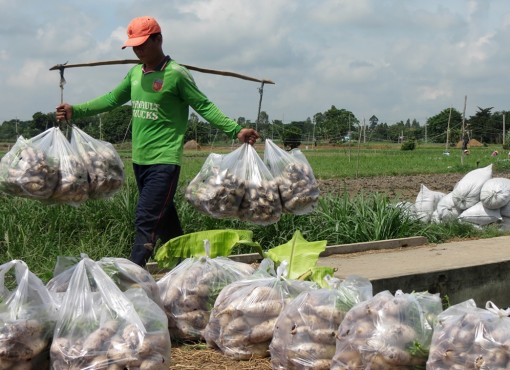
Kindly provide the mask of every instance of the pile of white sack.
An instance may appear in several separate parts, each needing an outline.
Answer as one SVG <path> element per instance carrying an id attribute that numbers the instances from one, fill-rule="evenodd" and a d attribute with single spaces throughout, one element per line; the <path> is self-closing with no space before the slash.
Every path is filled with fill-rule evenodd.
<path id="1" fill-rule="evenodd" d="M 501 177 L 493 177 L 492 170 L 492 163 L 486 167 L 476 169 L 469 172 L 456 184 L 451 192 L 447 193 L 432 190 L 422 184 L 415 202 L 403 202 L 398 205 L 403 207 L 422 222 L 444 222 L 453 219 L 457 219 L 480 226 L 492 224 L 500 224 L 502 228 L 510 228 L 510 179 Z"/>

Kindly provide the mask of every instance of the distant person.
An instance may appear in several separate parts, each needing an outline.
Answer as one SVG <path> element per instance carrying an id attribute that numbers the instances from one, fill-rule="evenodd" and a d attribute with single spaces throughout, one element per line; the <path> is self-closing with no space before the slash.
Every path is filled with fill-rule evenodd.
<path id="1" fill-rule="evenodd" d="M 58 105 L 56 109 L 56 117 L 58 121 L 95 115 L 102 112 L 109 111 L 131 101 L 132 111 L 132 156 L 133 168 L 139 193 L 139 197 L 135 215 L 135 238 L 131 253 L 130 260 L 141 266 L 145 266 L 152 254 L 158 240 L 164 243 L 173 238 L 184 234 L 174 204 L 174 197 L 178 183 L 182 158 L 183 145 L 188 119 L 190 106 L 205 119 L 230 137 L 253 145 L 260 136 L 253 128 L 243 128 L 227 116 L 199 90 L 188 70 L 170 58 L 162 49 L 163 39 L 160 26 L 154 17 L 144 16 L 132 19 L 127 28 L 128 39 L 121 48 L 131 47 L 141 63 L 130 69 L 121 83 L 111 91 L 101 96 L 81 104 L 72 105 L 65 103 Z"/>
<path id="2" fill-rule="evenodd" d="M 494 150 L 491 155 L 493 157 L 495 157 L 499 155 L 499 152 L 496 150 Z"/>
<path id="3" fill-rule="evenodd" d="M 463 145 L 462 148 L 464 151 L 467 150 L 468 142 L 469 144 L 469 139 L 468 137 L 464 137 L 463 141 Z"/>

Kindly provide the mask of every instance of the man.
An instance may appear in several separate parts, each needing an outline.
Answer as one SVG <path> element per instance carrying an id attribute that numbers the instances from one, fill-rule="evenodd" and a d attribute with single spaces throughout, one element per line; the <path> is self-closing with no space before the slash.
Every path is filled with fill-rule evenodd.
<path id="1" fill-rule="evenodd" d="M 56 117 L 58 121 L 93 115 L 110 110 L 131 101 L 132 109 L 132 155 L 133 167 L 139 193 L 139 198 L 135 215 L 135 238 L 130 260 L 144 267 L 152 254 L 158 238 L 163 243 L 183 233 L 173 200 L 178 182 L 184 141 L 190 107 L 213 125 L 220 129 L 232 138 L 237 137 L 241 142 L 254 144 L 259 135 L 254 129 L 241 127 L 234 121 L 225 116 L 198 88 L 188 70 L 178 64 L 162 51 L 163 40 L 159 24 L 153 17 L 144 16 L 133 19 L 129 24 L 127 29 L 128 39 L 121 48 L 131 47 L 141 63 L 132 68 L 121 83 L 110 92 L 85 103 L 73 105 L 66 103 L 58 105 L 56 109 Z"/>

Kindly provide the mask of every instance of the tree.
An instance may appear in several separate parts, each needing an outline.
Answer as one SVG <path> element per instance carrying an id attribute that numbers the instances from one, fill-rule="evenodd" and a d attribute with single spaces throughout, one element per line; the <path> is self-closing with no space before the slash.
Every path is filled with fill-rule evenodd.
<path id="1" fill-rule="evenodd" d="M 33 130 L 34 134 L 37 133 L 42 132 L 46 130 L 51 127 L 53 127 L 56 121 L 55 122 L 55 117 L 54 115 L 46 114 L 40 112 L 36 112 L 32 117 L 32 122 L 31 129 Z"/>
<path id="2" fill-rule="evenodd" d="M 258 131 L 262 138 L 265 137 L 269 137 L 271 133 L 271 127 L 268 114 L 264 111 L 261 111 L 260 113 L 258 125 Z"/>
<path id="3" fill-rule="evenodd" d="M 492 119 L 492 115 L 491 111 L 493 107 L 488 108 L 484 108 L 478 107 L 478 110 L 473 117 L 472 115 L 468 120 L 468 126 L 467 128 L 472 138 L 475 138 L 481 142 L 486 143 L 495 143 L 497 139 L 501 139 L 502 127 L 502 121 L 499 125 Z"/>
<path id="4" fill-rule="evenodd" d="M 198 130 L 199 120 L 198 115 L 193 112 L 192 112 L 189 117 L 188 122 L 188 126 L 185 135 L 185 141 L 195 140 L 198 144 Z"/>
<path id="5" fill-rule="evenodd" d="M 373 129 L 377 126 L 379 120 L 374 114 L 373 116 L 369 118 L 370 125 L 370 129 L 374 130 Z"/>
<path id="6" fill-rule="evenodd" d="M 427 120 L 427 132 L 428 140 L 435 143 L 446 143 L 447 132 L 448 126 L 448 122 L 450 115 L 450 109 L 451 109 L 450 130 L 450 144 L 456 142 L 461 139 L 459 132 L 462 125 L 462 117 L 461 113 L 454 108 L 446 108 L 440 113 L 432 117 Z"/>
<path id="7" fill-rule="evenodd" d="M 98 122 L 94 125 L 99 131 L 96 137 L 101 138 L 106 141 L 113 143 L 121 143 L 126 136 L 126 133 L 130 127 L 132 114 L 132 109 L 131 105 L 124 105 L 102 114 L 97 118 Z M 99 119 L 101 120 L 99 125 Z"/>
<path id="8" fill-rule="evenodd" d="M 290 124 L 284 129 L 283 138 L 283 143 L 285 147 L 291 149 L 298 148 L 301 143 L 302 130 L 301 129 L 298 124 Z"/>
<path id="9" fill-rule="evenodd" d="M 273 120 L 272 122 L 270 135 L 267 136 L 274 140 L 278 140 L 282 139 L 283 136 L 284 126 L 283 122 L 280 120 Z"/>
<path id="10" fill-rule="evenodd" d="M 0 141 L 6 142 L 7 141 L 15 141 L 17 138 L 17 133 L 18 119 L 14 119 L 9 121 L 4 121 L 2 125 L 0 127 Z"/>
<path id="11" fill-rule="evenodd" d="M 317 122 L 317 118 L 321 118 L 320 122 L 316 123 L 316 132 L 320 133 L 321 138 L 329 142 L 339 142 L 342 138 L 348 134 L 349 130 L 352 130 L 359 122 L 351 112 L 344 109 L 338 109 L 333 105 L 328 111 L 324 112 L 322 116 L 315 115 L 316 121 Z"/>
<path id="12" fill-rule="evenodd" d="M 376 125 L 372 132 L 372 136 L 373 140 L 378 141 L 385 141 L 390 140 L 388 136 L 388 132 L 389 128 L 387 123 L 381 123 Z"/>

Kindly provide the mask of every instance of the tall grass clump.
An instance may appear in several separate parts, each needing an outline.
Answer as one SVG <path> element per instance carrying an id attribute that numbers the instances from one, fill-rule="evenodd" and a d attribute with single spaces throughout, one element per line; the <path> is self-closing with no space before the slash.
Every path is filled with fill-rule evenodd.
<path id="1" fill-rule="evenodd" d="M 416 219 L 393 201 L 385 194 L 379 193 L 361 194 L 351 197 L 345 192 L 343 195 L 326 195 L 320 198 L 317 208 L 313 213 L 301 216 L 284 214 L 277 223 L 266 226 L 259 226 L 235 220 L 216 220 L 197 211 L 180 196 L 176 197 L 181 220 L 186 233 L 212 229 L 226 229 L 230 228 L 252 230 L 255 239 L 265 250 L 284 243 L 291 239 L 295 230 L 299 230 L 308 241 L 326 240 L 328 245 L 333 245 L 382 240 L 419 236 L 427 237 L 430 242 L 439 243 L 454 238 L 489 237 L 503 235 L 497 228 L 480 229 L 471 224 L 456 221 L 426 224 Z M 239 250 L 235 253 L 248 253 L 248 250 Z"/>
<path id="2" fill-rule="evenodd" d="M 61 205 L 50 205 L 27 199 L 0 195 L 0 213 L 2 217 L 0 232 L 1 264 L 13 259 L 20 259 L 26 262 L 31 270 L 40 276 L 43 280 L 51 278 L 54 267 L 58 256 L 79 256 L 82 252 L 94 259 L 99 259 L 105 256 L 129 256 L 130 249 L 134 234 L 133 217 L 136 199 L 136 188 L 133 193 L 133 185 L 128 181 L 123 189 L 111 199 L 105 200 L 90 200 L 79 206 Z"/>

